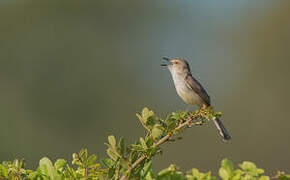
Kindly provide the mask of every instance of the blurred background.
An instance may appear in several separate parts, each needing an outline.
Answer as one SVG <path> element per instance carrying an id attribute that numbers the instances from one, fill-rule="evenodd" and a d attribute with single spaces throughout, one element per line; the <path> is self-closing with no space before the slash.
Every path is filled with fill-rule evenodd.
<path id="1" fill-rule="evenodd" d="M 147 106 L 163 117 L 173 111 L 197 108 L 187 106 L 176 94 L 169 71 L 160 66 L 162 56 L 186 58 L 189 62 L 194 76 L 204 85 L 211 97 L 216 110 L 223 112 L 223 121 L 232 134 L 233 139 L 228 143 L 223 143 L 212 123 L 185 131 L 183 141 L 165 145 L 163 156 L 156 158 L 154 165 L 156 169 L 166 168 L 170 163 L 175 163 L 185 171 L 193 167 L 199 168 L 203 171 L 211 170 L 216 174 L 221 161 L 225 156 L 237 163 L 248 159 L 273 174 L 277 169 L 289 171 L 290 159 L 289 81 L 290 71 L 290 2 L 265 0 L 252 1 L 236 0 L 204 1 L 170 0 L 164 1 L 148 0 L 144 1 L 124 0 L 120 1 L 106 0 L 91 1 L 87 0 L 0 0 L 0 142 L 0 161 L 25 157 L 29 167 L 35 168 L 40 158 L 47 155 L 50 159 L 62 158 L 71 159 L 71 154 L 87 147 L 90 153 L 96 153 L 101 157 L 105 155 L 105 143 L 108 135 L 122 136 L 130 143 L 134 143 L 139 137 L 144 135 L 144 131 L 134 114 Z"/>

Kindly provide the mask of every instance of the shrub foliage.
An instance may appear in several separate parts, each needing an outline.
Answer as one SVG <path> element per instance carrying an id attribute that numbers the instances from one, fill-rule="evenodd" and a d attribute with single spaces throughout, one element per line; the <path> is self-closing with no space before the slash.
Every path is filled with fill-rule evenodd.
<path id="1" fill-rule="evenodd" d="M 152 158 L 157 155 L 162 153 L 160 145 L 169 141 L 181 140 L 181 135 L 184 129 L 189 128 L 193 125 L 201 125 L 210 120 L 221 116 L 221 113 L 217 113 L 211 108 L 199 110 L 192 112 L 185 112 L 181 111 L 172 113 L 163 119 L 155 115 L 153 111 L 149 110 L 148 108 L 144 108 L 137 116 L 146 131 L 145 137 L 140 137 L 138 141 L 134 144 L 126 145 L 123 138 L 116 139 L 113 135 L 109 136 L 106 144 L 107 148 L 107 157 L 98 160 L 96 155 L 89 155 L 87 149 L 83 149 L 78 153 L 72 154 L 72 162 L 70 163 L 63 159 L 59 159 L 53 163 L 46 156 L 39 161 L 39 167 L 35 170 L 25 169 L 25 160 L 14 160 L 13 162 L 5 161 L 0 164 L 0 180 L 4 179 L 19 180 L 101 180 L 105 179 L 124 180 L 128 179 L 155 180 L 213 180 L 218 179 L 209 172 L 204 173 L 195 168 L 183 173 L 178 167 L 172 164 L 168 168 L 164 169 L 159 172 L 154 172 L 152 168 Z M 222 160 L 218 175 L 222 180 L 268 180 L 271 178 L 265 174 L 264 170 L 257 167 L 254 163 L 247 161 L 242 162 L 238 167 L 234 167 L 233 163 L 227 159 Z M 283 172 L 278 172 L 273 178 L 284 180 L 290 179 L 290 175 L 288 175 Z"/>

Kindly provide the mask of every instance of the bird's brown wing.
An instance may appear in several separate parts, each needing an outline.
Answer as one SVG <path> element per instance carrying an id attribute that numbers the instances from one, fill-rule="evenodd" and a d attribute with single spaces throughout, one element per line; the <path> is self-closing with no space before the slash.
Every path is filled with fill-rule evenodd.
<path id="1" fill-rule="evenodd" d="M 210 106 L 210 98 L 206 91 L 198 81 L 189 73 L 185 78 L 186 83 L 189 87 L 190 88 L 196 92 L 201 98 L 207 106 Z"/>

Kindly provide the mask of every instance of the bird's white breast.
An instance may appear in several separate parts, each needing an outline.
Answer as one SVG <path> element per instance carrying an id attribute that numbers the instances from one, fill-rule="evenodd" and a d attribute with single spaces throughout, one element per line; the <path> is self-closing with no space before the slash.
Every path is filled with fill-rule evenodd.
<path id="1" fill-rule="evenodd" d="M 173 79 L 175 86 L 176 90 L 178 94 L 185 102 L 185 103 L 193 105 L 197 105 L 201 106 L 202 105 L 202 101 L 199 95 L 192 89 L 188 86 L 185 80 L 185 77 L 182 76 L 176 73 L 172 73 Z"/>

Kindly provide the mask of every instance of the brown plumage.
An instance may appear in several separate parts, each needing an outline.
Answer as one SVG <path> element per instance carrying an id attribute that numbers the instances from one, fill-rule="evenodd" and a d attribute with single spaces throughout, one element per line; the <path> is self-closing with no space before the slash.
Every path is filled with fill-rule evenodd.
<path id="1" fill-rule="evenodd" d="M 198 81 L 191 74 L 189 65 L 186 60 L 182 59 L 176 59 L 162 58 L 169 62 L 169 64 L 162 64 L 162 66 L 167 66 L 171 73 L 177 93 L 187 104 L 196 105 L 200 106 L 200 108 L 206 108 L 210 106 L 211 104 L 210 98 L 206 91 Z M 226 129 L 220 119 L 217 118 L 213 120 L 216 126 L 219 131 L 219 134 L 224 138 L 222 139 L 227 140 L 231 139 L 231 137 Z"/>

